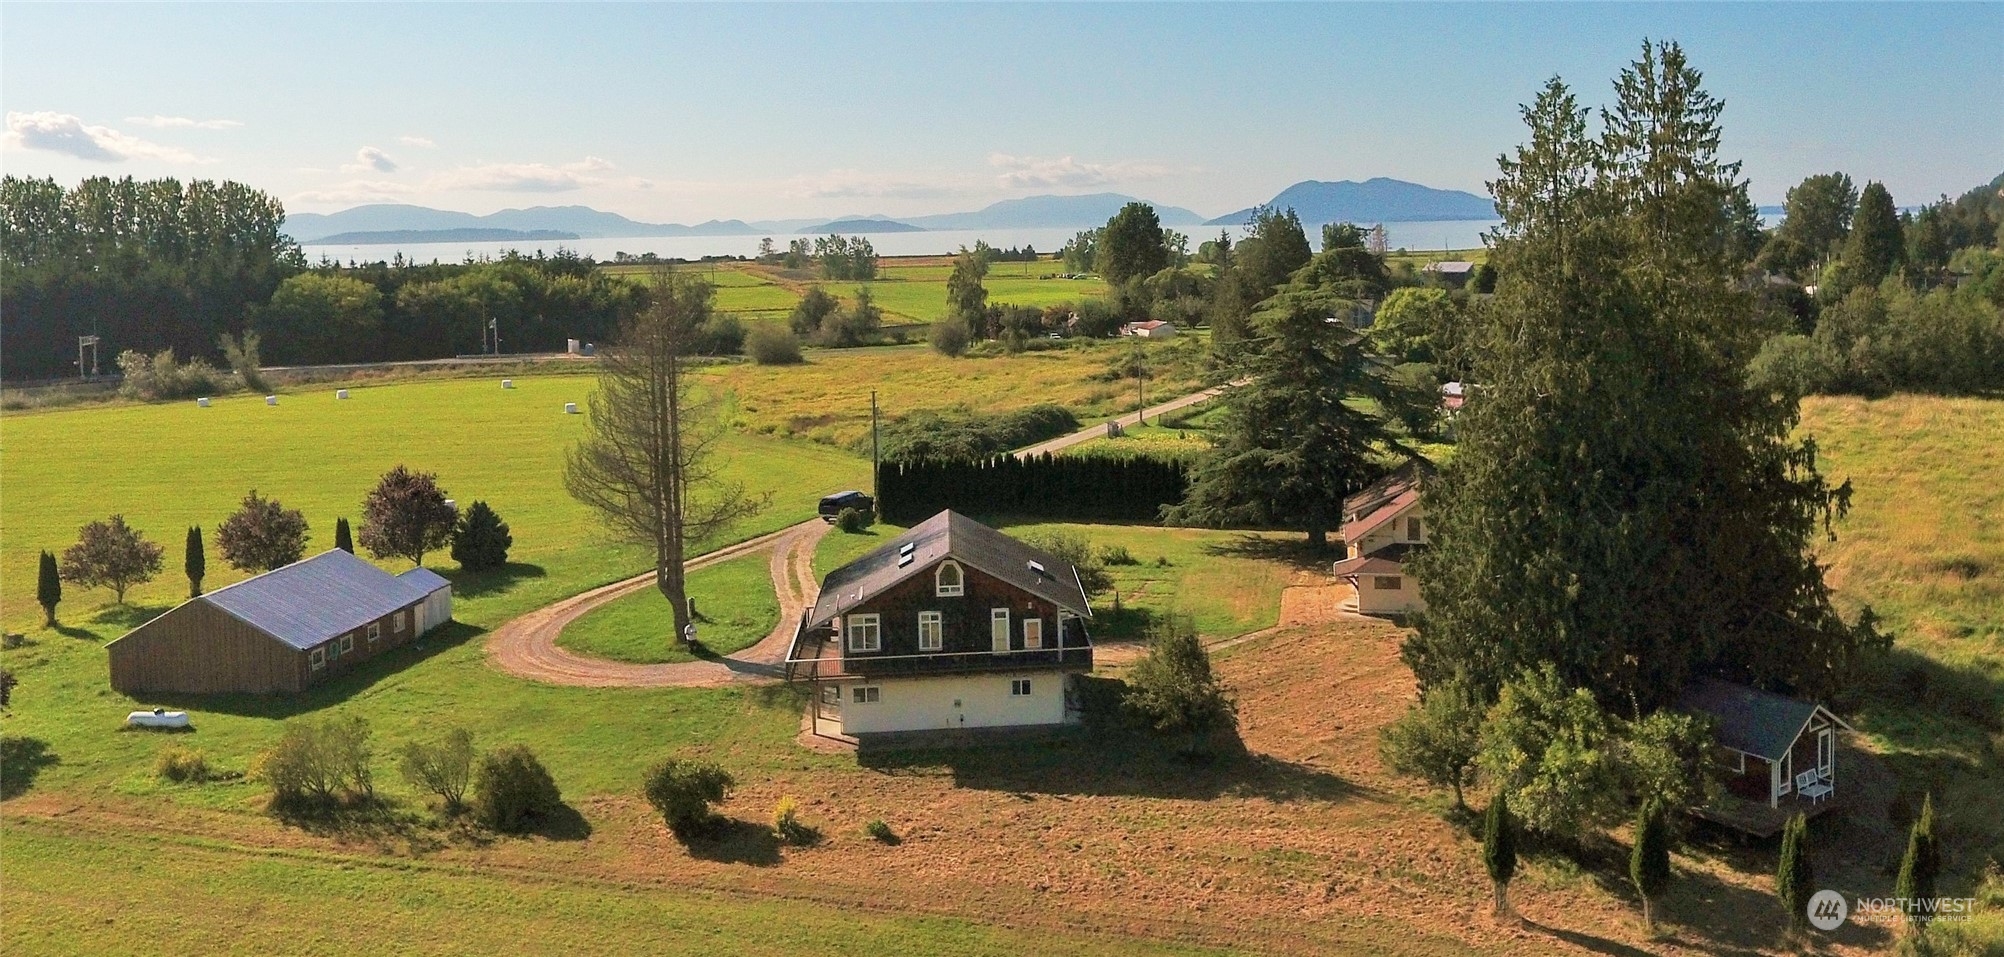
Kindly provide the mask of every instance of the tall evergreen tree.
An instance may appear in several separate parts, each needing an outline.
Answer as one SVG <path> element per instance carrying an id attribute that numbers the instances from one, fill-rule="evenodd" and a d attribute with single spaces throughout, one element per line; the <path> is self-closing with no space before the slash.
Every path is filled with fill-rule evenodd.
<path id="1" fill-rule="evenodd" d="M 62 584 L 56 557 L 45 549 L 40 555 L 37 594 L 37 599 L 45 614 L 45 626 L 53 628 L 57 625 L 56 610 L 62 598 Z"/>
<path id="2" fill-rule="evenodd" d="M 345 517 L 337 518 L 334 535 L 334 543 L 335 547 L 353 554 L 354 546 L 351 527 L 349 522 Z"/>
<path id="3" fill-rule="evenodd" d="M 1500 919 L 1511 912 L 1508 896 L 1508 886 L 1514 875 L 1517 864 L 1515 845 L 1515 824 L 1508 809 L 1507 792 L 1498 791 L 1484 814 L 1483 851 L 1485 867 L 1492 881 L 1495 915 Z"/>
<path id="4" fill-rule="evenodd" d="M 1672 877 L 1668 827 L 1663 807 L 1651 799 L 1641 806 L 1635 826 L 1635 840 L 1632 850 L 1629 873 L 1631 881 L 1643 903 L 1645 933 L 1654 934 L 1653 908 L 1655 900 L 1666 889 Z"/>
<path id="5" fill-rule="evenodd" d="M 1366 486 L 1380 472 L 1376 460 L 1386 451 L 1407 452 L 1380 416 L 1351 404 L 1360 398 L 1392 403 L 1395 389 L 1382 368 L 1365 350 L 1362 337 L 1331 317 L 1347 315 L 1352 304 L 1319 289 L 1292 287 L 1271 299 L 1253 319 L 1256 338 L 1247 342 L 1230 373 L 1246 383 L 1221 395 L 1222 421 L 1214 436 L 1215 450 L 1196 467 L 1186 499 L 1167 513 L 1170 521 L 1202 525 L 1250 525 L 1304 530 L 1312 546 L 1325 547 L 1329 530 L 1340 522 L 1344 497 Z"/>
<path id="6" fill-rule="evenodd" d="M 1809 854 L 1807 824 L 1806 818 L 1799 813 L 1789 819 L 1784 829 L 1776 876 L 1776 895 L 1787 914 L 1789 926 L 1794 933 L 1800 934 L 1806 930 L 1808 917 L 1807 910 L 1809 899 L 1816 891 L 1813 869 Z"/>
<path id="7" fill-rule="evenodd" d="M 1934 817 L 1931 792 L 1925 798 L 1921 813 L 1911 827 L 1908 844 L 1896 880 L 1895 897 L 1899 899 L 1909 925 L 1916 933 L 1923 932 L 1932 916 L 1940 858 L 1939 847 L 1934 834 Z"/>
<path id="8" fill-rule="evenodd" d="M 199 526 L 191 526 L 188 531 L 184 548 L 184 571 L 189 582 L 190 598 L 199 597 L 203 592 L 202 583 L 205 576 L 206 567 L 203 535 Z"/>
<path id="9" fill-rule="evenodd" d="M 485 501 L 476 500 L 466 511 L 454 532 L 451 544 L 451 556 L 467 571 L 478 571 L 499 568 L 506 564 L 508 551 L 513 543 L 509 527 Z"/>
<path id="10" fill-rule="evenodd" d="M 1889 191 L 1879 182 L 1870 182 L 1862 191 L 1843 256 L 1850 280 L 1860 285 L 1877 286 L 1901 264 L 1904 258 L 1905 242 L 1902 223 Z"/>
<path id="11" fill-rule="evenodd" d="M 1608 707 L 1646 713 L 1669 699 L 1694 672 L 1714 671 L 1817 695 L 1830 691 L 1881 638 L 1842 624 L 1809 549 L 1812 538 L 1847 501 L 1848 489 L 1831 489 L 1816 470 L 1814 445 L 1794 440 L 1795 402 L 1746 387 L 1742 367 L 1769 332 L 1741 283 L 1746 248 L 1730 238 L 1746 190 L 1736 165 L 1717 158 L 1719 108 L 1674 43 L 1650 47 L 1621 77 L 1597 138 L 1569 88 L 1554 78 L 1524 112 L 1530 135 L 1490 184 L 1503 222 L 1492 236 L 1501 279 L 1489 308 L 1474 312 L 1467 330 L 1472 379 L 1483 387 L 1458 418 L 1458 452 L 1428 491 L 1431 547 L 1413 562 L 1429 609 L 1404 653 L 1424 685 L 1464 670 L 1490 690 L 1520 669 L 1551 661 L 1571 686 L 1589 688 Z"/>

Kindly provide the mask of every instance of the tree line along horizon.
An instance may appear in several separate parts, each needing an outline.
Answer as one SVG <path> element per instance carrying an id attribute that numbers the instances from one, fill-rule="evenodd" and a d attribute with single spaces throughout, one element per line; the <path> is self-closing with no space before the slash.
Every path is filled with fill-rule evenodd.
<path id="1" fill-rule="evenodd" d="M 281 366 L 441 358 L 485 352 L 493 319 L 513 351 L 559 351 L 568 339 L 603 340 L 647 300 L 648 287 L 607 275 L 595 260 L 568 251 L 456 263 L 310 263 L 283 231 L 283 205 L 267 194 L 234 182 L 88 178 L 67 190 L 54 179 L 0 179 L 0 295 L 10 319 L 0 334 L 0 373 L 13 380 L 77 374 L 77 336 L 100 336 L 99 369 L 113 368 L 126 350 L 150 362 L 173 350 L 163 369 L 196 377 L 182 389 L 224 389 L 220 375 L 178 367 L 221 359 L 241 370 L 229 348 L 253 333 L 251 359 Z M 1812 176 L 1788 191 L 1781 224 L 1763 231 L 1749 203 L 1728 227 L 1751 251 L 1747 275 L 1765 278 L 1764 307 L 1787 311 L 1796 321 L 1764 342 L 1749 374 L 1795 391 L 1879 394 L 1898 389 L 1961 393 L 1992 389 L 2004 367 L 2004 255 L 1997 246 L 2004 223 L 2004 179 L 1901 213 L 1884 187 L 1837 172 Z M 1035 259 L 1035 250 L 963 248 L 948 282 L 946 321 L 959 319 L 965 333 L 935 322 L 929 336 L 948 355 L 988 340 L 1014 352 L 1052 333 L 1099 338 L 1138 318 L 1209 328 L 1223 341 L 1241 333 L 1253 309 L 1312 259 L 1308 240 L 1292 210 L 1260 208 L 1238 242 L 1226 232 L 1190 251 L 1188 236 L 1160 226 L 1150 205 L 1135 203 L 1055 251 L 1069 274 L 1098 273 L 1111 287 L 1105 296 L 1041 308 L 990 302 L 982 282 L 991 263 Z M 755 261 L 801 275 L 860 284 L 850 307 L 816 284 L 787 317 L 795 344 L 781 343 L 767 326 L 720 313 L 706 350 L 788 362 L 800 342 L 836 347 L 883 342 L 882 315 L 867 292 L 879 262 L 866 237 L 832 236 L 763 245 Z M 1402 261 L 1385 266 L 1360 293 L 1374 308 L 1382 351 L 1428 365 L 1450 358 L 1472 292 L 1493 290 L 1494 263 L 1484 262 L 1468 290 L 1449 289 Z M 1322 243 L 1364 246 L 1362 227 L 1324 226 Z M 1380 243 L 1364 251 L 1386 259 Z"/>

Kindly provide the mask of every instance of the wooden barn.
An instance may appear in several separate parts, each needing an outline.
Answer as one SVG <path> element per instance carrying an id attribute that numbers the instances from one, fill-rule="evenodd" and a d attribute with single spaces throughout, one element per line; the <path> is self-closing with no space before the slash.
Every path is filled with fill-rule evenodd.
<path id="1" fill-rule="evenodd" d="M 299 691 L 419 637 L 451 618 L 451 584 L 435 573 L 419 567 L 395 576 L 345 551 L 335 549 L 187 601 L 108 644 L 111 687 L 122 693 L 286 693 Z"/>
<path id="2" fill-rule="evenodd" d="M 1085 623 L 1091 612 L 1075 567 L 953 511 L 943 511 L 861 558 L 827 574 L 815 606 L 803 618 L 787 660 L 789 677 L 815 683 L 814 733 L 855 737 L 889 733 L 1061 725 L 1076 720 L 1071 676 L 1092 669 L 1093 651 Z"/>

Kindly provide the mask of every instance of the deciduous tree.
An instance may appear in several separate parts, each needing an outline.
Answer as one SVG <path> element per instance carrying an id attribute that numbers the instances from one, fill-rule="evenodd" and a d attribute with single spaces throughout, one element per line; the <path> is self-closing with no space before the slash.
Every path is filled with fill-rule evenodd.
<path id="1" fill-rule="evenodd" d="M 1097 241 L 1096 270 L 1110 285 L 1119 286 L 1132 279 L 1153 275 L 1168 265 L 1168 253 L 1164 245 L 1163 229 L 1153 206 L 1144 202 L 1132 202 L 1127 204 L 1108 221 Z"/>
<path id="2" fill-rule="evenodd" d="M 256 574 L 276 569 L 300 560 L 306 548 L 308 523 L 299 510 L 284 508 L 278 500 L 262 498 L 254 489 L 247 493 L 238 510 L 218 526 L 218 547 L 225 561 L 237 569 Z"/>
<path id="3" fill-rule="evenodd" d="M 567 457 L 564 483 L 572 496 L 595 511 L 609 532 L 652 551 L 657 588 L 672 608 L 676 637 L 689 623 L 683 565 L 689 550 L 764 507 L 767 498 L 748 496 L 742 486 L 721 479 L 715 455 L 723 427 L 712 398 L 697 395 L 684 372 L 690 334 L 711 311 L 711 288 L 667 273 L 656 277 L 651 307 L 624 323 L 617 341 L 600 353 L 598 390 L 589 398 L 588 433 Z"/>
<path id="4" fill-rule="evenodd" d="M 1906 246 L 1901 221 L 1889 191 L 1879 182 L 1870 182 L 1862 192 L 1843 255 L 1851 281 L 1861 286 L 1877 286 L 1902 263 Z"/>
<path id="5" fill-rule="evenodd" d="M 474 758 L 473 737 L 467 729 L 454 727 L 435 742 L 409 741 L 399 753 L 399 770 L 407 783 L 442 798 L 448 813 L 456 813 L 464 807 L 466 794 L 471 782 Z"/>
<path id="6" fill-rule="evenodd" d="M 1380 751 L 1387 766 L 1398 773 L 1416 776 L 1432 784 L 1452 788 L 1456 809 L 1466 809 L 1463 788 L 1470 778 L 1480 747 L 1481 728 L 1486 710 L 1474 687 L 1464 679 L 1456 679 L 1428 690 L 1412 707 L 1380 732 Z"/>
<path id="7" fill-rule="evenodd" d="M 108 587 L 114 590 L 116 602 L 123 606 L 125 592 L 132 585 L 149 581 L 161 571 L 164 548 L 147 540 L 139 531 L 128 526 L 121 515 L 113 515 L 109 519 L 88 523 L 80 529 L 78 542 L 65 551 L 61 564 L 60 579 L 86 587 Z M 54 603 L 45 603 L 46 610 Z"/>
<path id="8" fill-rule="evenodd" d="M 1567 690 L 1552 667 L 1547 666 L 1506 683 L 1481 732 L 1480 766 L 1486 778 L 1514 796 L 1515 812 L 1528 830 L 1577 844 L 1617 818 L 1621 810 L 1620 784 L 1612 752 L 1612 733 L 1607 717 L 1585 689 Z"/>
<path id="9" fill-rule="evenodd" d="M 943 322 L 959 322 L 975 337 L 979 337 L 984 320 L 988 293 L 983 283 L 989 265 L 988 258 L 963 246 L 954 261 L 953 271 L 948 278 L 947 285 L 948 316 Z"/>
<path id="10" fill-rule="evenodd" d="M 412 471 L 400 464 L 385 474 L 365 498 L 359 541 L 376 558 L 403 557 L 421 566 L 424 555 L 448 546 L 459 516 L 437 483 L 434 473 Z"/>
<path id="11" fill-rule="evenodd" d="M 1236 706 L 1228 692 L 1217 681 L 1208 655 L 1191 623 L 1171 617 L 1156 628 L 1147 654 L 1130 672 L 1124 706 L 1156 732 L 1178 738 L 1183 754 L 1203 754 L 1214 737 L 1233 731 L 1237 727 Z"/>

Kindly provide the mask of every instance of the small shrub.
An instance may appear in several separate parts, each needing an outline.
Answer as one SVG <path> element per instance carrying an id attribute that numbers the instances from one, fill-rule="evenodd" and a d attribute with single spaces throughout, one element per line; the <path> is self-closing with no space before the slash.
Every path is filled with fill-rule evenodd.
<path id="1" fill-rule="evenodd" d="M 554 780 L 529 748 L 519 744 L 491 751 L 482 758 L 473 781 L 475 817 L 482 825 L 500 832 L 520 832 L 528 829 L 534 822 L 545 819 L 562 808 L 561 796 Z"/>
<path id="2" fill-rule="evenodd" d="M 1102 547 L 1099 551 L 1100 560 L 1105 566 L 1137 566 L 1139 562 L 1124 545 L 1113 544 Z"/>
<path id="3" fill-rule="evenodd" d="M 889 844 L 898 843 L 899 839 L 886 822 L 881 819 L 873 819 L 864 826 L 864 834 L 882 843 Z"/>
<path id="4" fill-rule="evenodd" d="M 819 837 L 815 829 L 801 822 L 798 818 L 798 800 L 790 795 L 781 798 L 774 811 L 774 830 L 781 841 L 789 845 L 802 846 L 812 844 Z"/>
<path id="5" fill-rule="evenodd" d="M 871 516 L 857 509 L 850 507 L 844 507 L 837 515 L 835 524 L 838 529 L 846 533 L 855 534 L 861 533 L 872 524 Z"/>
<path id="6" fill-rule="evenodd" d="M 668 759 L 651 768 L 644 781 L 644 791 L 648 801 L 663 817 L 665 822 L 678 837 L 687 837 L 699 832 L 709 824 L 713 816 L 710 807 L 727 798 L 735 783 L 731 775 L 716 763 L 690 759 Z"/>
<path id="7" fill-rule="evenodd" d="M 374 796 L 370 769 L 369 726 L 364 718 L 355 715 L 347 718 L 297 719 L 287 722 L 278 743 L 255 758 L 249 775 L 272 788 L 272 808 L 286 814 L 328 810 L 343 800 L 372 800 Z"/>
<path id="8" fill-rule="evenodd" d="M 467 571 L 481 571 L 504 567 L 513 541 L 509 527 L 485 501 L 476 500 L 465 512 L 454 530 L 450 548 L 451 556 Z"/>
<path id="9" fill-rule="evenodd" d="M 210 780 L 214 775 L 202 750 L 170 745 L 160 751 L 155 760 L 155 772 L 158 777 L 177 783 L 200 783 Z"/>
<path id="10" fill-rule="evenodd" d="M 803 359 L 800 341 L 791 330 L 776 323 L 760 323 L 753 326 L 745 340 L 745 351 L 757 365 L 784 365 L 801 363 Z"/>
<path id="11" fill-rule="evenodd" d="M 184 363 L 177 361 L 171 348 L 150 356 L 130 350 L 121 353 L 116 360 L 123 377 L 120 392 L 128 397 L 154 401 L 191 398 L 212 395 L 220 391 L 217 371 L 199 357 Z"/>
<path id="12" fill-rule="evenodd" d="M 964 323 L 955 319 L 950 318 L 932 324 L 929 333 L 929 340 L 933 348 L 941 354 L 951 358 L 956 358 L 966 353 L 970 344 L 970 332 Z"/>
<path id="13" fill-rule="evenodd" d="M 1165 556 L 1158 556 L 1154 563 L 1156 567 L 1161 568 L 1171 567 L 1172 562 Z"/>
<path id="14" fill-rule="evenodd" d="M 402 749 L 399 766 L 402 776 L 410 785 L 442 798 L 448 812 L 456 812 L 464 806 L 464 796 L 471 782 L 474 752 L 471 733 L 463 728 L 452 728 L 436 743 L 410 742 Z"/>

